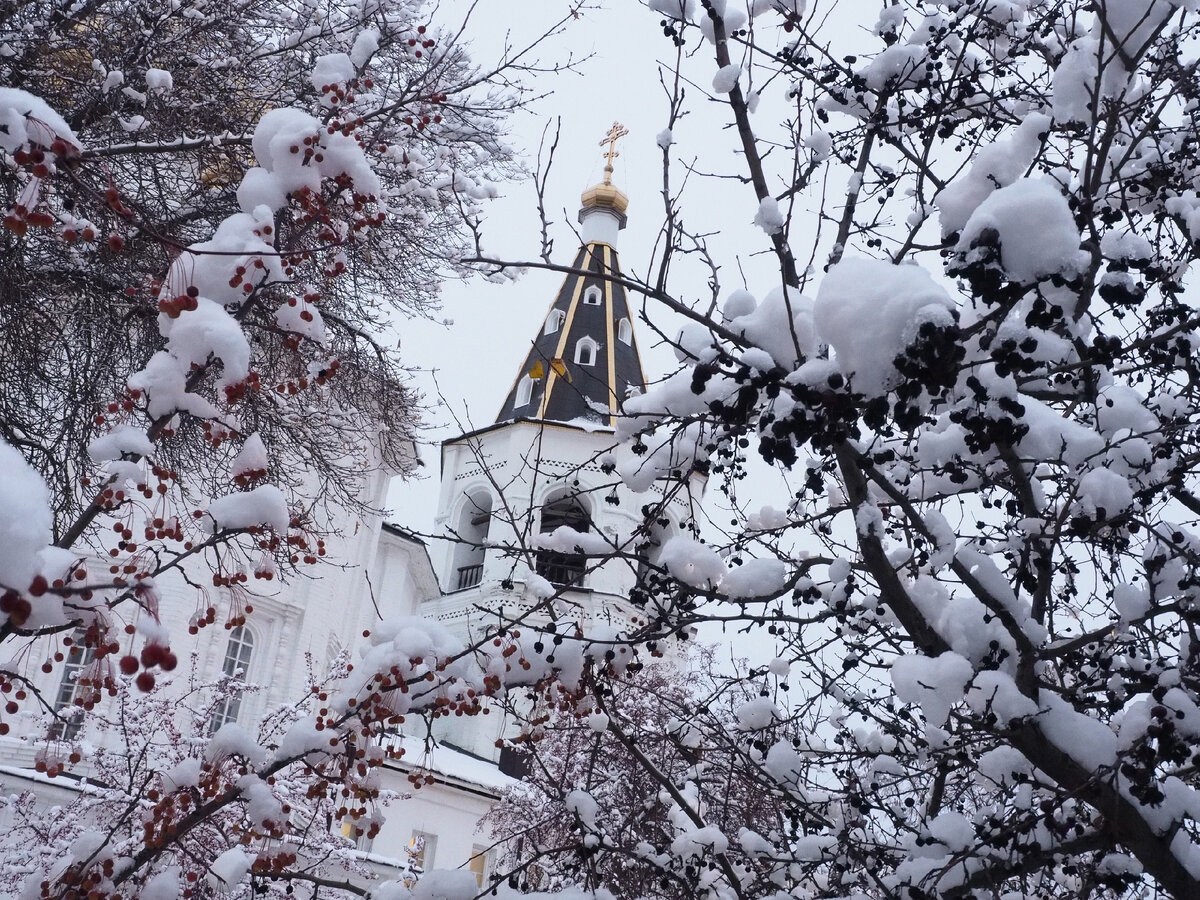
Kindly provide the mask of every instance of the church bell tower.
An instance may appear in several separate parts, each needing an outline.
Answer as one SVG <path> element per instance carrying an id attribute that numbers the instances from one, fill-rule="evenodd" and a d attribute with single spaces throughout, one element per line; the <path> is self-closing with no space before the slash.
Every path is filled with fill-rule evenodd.
<path id="1" fill-rule="evenodd" d="M 439 620 L 468 641 L 478 640 L 503 621 L 528 612 L 542 603 L 548 584 L 554 589 L 556 616 L 584 624 L 608 623 L 624 631 L 639 624 L 640 613 L 628 600 L 638 578 L 639 556 L 654 539 L 647 529 L 642 507 L 663 501 L 663 494 L 634 494 L 604 470 L 603 456 L 615 443 L 614 432 L 626 398 L 643 390 L 645 381 L 617 252 L 617 235 L 625 227 L 628 197 L 611 182 L 616 140 L 626 132 L 616 124 L 601 143 L 607 146 L 604 180 L 581 194 L 581 245 L 521 363 L 494 424 L 445 441 L 441 449 L 441 485 L 437 524 L 445 538 L 434 562 L 445 593 L 419 612 Z M 447 739 L 471 752 L 490 757 L 502 724 L 476 718 Z M 692 515 L 688 499 L 675 496 L 658 520 L 658 538 Z M 584 535 L 577 544 L 552 537 L 564 526 Z M 533 625 L 549 618 L 535 611 Z"/>

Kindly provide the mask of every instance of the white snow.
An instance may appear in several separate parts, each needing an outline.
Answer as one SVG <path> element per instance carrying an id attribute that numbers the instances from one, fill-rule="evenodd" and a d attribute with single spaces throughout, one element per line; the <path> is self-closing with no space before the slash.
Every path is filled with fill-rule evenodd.
<path id="1" fill-rule="evenodd" d="M 278 535 L 286 534 L 290 519 L 286 499 L 280 489 L 273 485 L 262 485 L 249 491 L 231 494 L 214 500 L 209 504 L 208 513 L 220 529 L 238 530 L 260 525 L 269 525 Z"/>
<path id="2" fill-rule="evenodd" d="M 604 555 L 613 549 L 612 543 L 602 535 L 595 532 L 581 532 L 564 525 L 552 532 L 539 534 L 534 542 L 537 547 L 567 554 L 581 553 L 591 555 Z"/>
<path id="3" fill-rule="evenodd" d="M 947 721 L 951 707 L 963 698 L 967 684 L 973 675 L 973 669 L 969 661 L 953 651 L 948 651 L 935 658 L 924 656 L 900 656 L 893 662 L 890 672 L 897 696 L 902 702 L 919 704 L 929 724 L 940 726 Z"/>
<path id="4" fill-rule="evenodd" d="M 380 34 L 377 28 L 366 28 L 357 35 L 349 55 L 350 62 L 354 68 L 361 69 L 379 49 L 380 41 Z"/>
<path id="5" fill-rule="evenodd" d="M 735 62 L 720 68 L 714 76 L 712 84 L 714 93 L 721 94 L 728 94 L 737 86 L 741 71 L 741 66 Z"/>
<path id="6" fill-rule="evenodd" d="M 1151 601 L 1149 594 L 1144 586 L 1126 583 L 1114 585 L 1112 596 L 1113 602 L 1120 619 L 1126 622 L 1132 621 L 1143 615 L 1150 609 Z"/>
<path id="7" fill-rule="evenodd" d="M 150 417 L 155 419 L 167 416 L 177 411 L 187 411 L 200 418 L 209 418 L 217 415 L 218 411 L 210 402 L 200 396 L 186 391 L 186 377 L 177 360 L 165 351 L 159 351 L 151 357 L 145 368 L 131 376 L 128 382 L 129 389 L 144 392 L 147 396 L 147 410 Z"/>
<path id="8" fill-rule="evenodd" d="M 1080 236 L 1066 199 L 1053 182 L 1042 178 L 1026 178 L 996 190 L 979 204 L 963 228 L 956 250 L 970 259 L 971 247 L 985 230 L 992 230 L 998 235 L 1001 268 L 1009 278 L 1019 283 L 1031 283 L 1054 274 L 1075 275 L 1087 262 L 1086 256 L 1080 249 Z"/>
<path id="9" fill-rule="evenodd" d="M 873 91 L 880 91 L 886 88 L 895 89 L 915 88 L 926 76 L 926 58 L 929 50 L 922 44 L 895 44 L 880 52 L 860 73 Z"/>
<path id="10" fill-rule="evenodd" d="M 759 227 L 769 236 L 783 231 L 785 224 L 785 218 L 778 202 L 774 197 L 768 196 L 761 200 L 756 214 L 753 220 L 753 224 Z"/>
<path id="11" fill-rule="evenodd" d="M 760 730 L 771 726 L 781 718 L 781 713 L 778 707 L 767 697 L 756 697 L 739 705 L 734 712 L 739 730 L 748 731 Z"/>
<path id="12" fill-rule="evenodd" d="M 49 492 L 43 479 L 25 460 L 19 452 L 0 439 L 0 470 L 4 473 L 0 480 L 0 587 L 21 590 L 27 589 L 39 569 L 39 554 L 47 548 L 51 540 L 52 518 L 49 506 Z"/>
<path id="13" fill-rule="evenodd" d="M 49 148 L 55 138 L 61 138 L 77 148 L 81 145 L 64 119 L 48 104 L 39 97 L 19 89 L 0 87 L 0 148 L 10 154 L 27 143 Z"/>
<path id="14" fill-rule="evenodd" d="M 1097 468 L 1086 473 L 1079 479 L 1079 502 L 1084 512 L 1093 515 L 1101 514 L 1103 518 L 1114 518 L 1130 508 L 1134 502 L 1133 491 L 1128 480 L 1124 477 L 1106 468 Z"/>
<path id="15" fill-rule="evenodd" d="M 235 722 L 225 722 L 212 736 L 205 750 L 205 762 L 211 762 L 233 756 L 241 756 L 255 765 L 266 757 L 266 753 L 243 727 Z"/>
<path id="16" fill-rule="evenodd" d="M 253 473 L 265 472 L 269 466 L 269 459 L 266 448 L 259 433 L 255 432 L 247 437 L 231 465 L 231 474 L 235 476 Z"/>
<path id="17" fill-rule="evenodd" d="M 773 596 L 783 589 L 787 579 L 787 567 L 783 561 L 772 558 L 748 559 L 741 565 L 729 570 L 721 582 L 719 592 L 726 596 L 734 598 Z"/>
<path id="18" fill-rule="evenodd" d="M 182 869 L 178 866 L 170 866 L 151 877 L 141 888 L 138 894 L 139 900 L 176 900 L 180 896 L 181 888 L 180 878 Z"/>
<path id="19" fill-rule="evenodd" d="M 154 452 L 154 446 L 143 429 L 130 425 L 118 425 L 105 434 L 93 440 L 88 446 L 87 451 L 90 459 L 96 462 L 101 462 L 120 459 L 126 453 L 141 456 L 151 456 Z"/>
<path id="20" fill-rule="evenodd" d="M 316 60 L 309 77 L 310 82 L 317 91 L 321 91 L 326 86 L 344 84 L 355 77 L 355 66 L 350 57 L 345 53 L 334 53 L 320 56 Z"/>
<path id="21" fill-rule="evenodd" d="M 649 0 L 649 9 L 675 20 L 684 20 L 691 19 L 695 11 L 695 0 Z"/>
<path id="22" fill-rule="evenodd" d="M 835 360 L 855 391 L 876 397 L 894 386 L 897 376 L 893 361 L 915 337 L 920 324 L 926 321 L 947 322 L 955 304 L 946 292 L 921 268 L 862 257 L 847 257 L 830 269 L 819 288 L 813 311 L 817 334 L 835 350 Z"/>
<path id="23" fill-rule="evenodd" d="M 725 311 L 729 330 L 741 335 L 754 345 L 766 351 L 779 366 L 791 369 L 803 358 L 810 358 L 820 353 L 821 345 L 817 338 L 813 323 L 814 309 L 813 300 L 791 288 L 777 286 L 770 291 L 757 306 L 752 295 L 744 291 L 736 291 L 726 300 Z"/>
<path id="24" fill-rule="evenodd" d="M 148 91 L 152 93 L 169 93 L 173 88 L 173 76 L 169 71 L 159 68 L 148 68 L 145 74 L 145 81 Z"/>
<path id="25" fill-rule="evenodd" d="M 1051 126 L 1050 117 L 1040 113 L 1029 113 L 1008 139 L 995 141 L 980 148 L 967 172 L 959 176 L 936 195 L 934 202 L 939 211 L 942 235 L 948 235 L 961 230 L 981 203 L 999 187 L 1010 185 L 1023 176 L 1040 147 L 1042 136 L 1048 133 Z"/>
<path id="26" fill-rule="evenodd" d="M 717 585 L 727 573 L 726 565 L 719 555 L 711 548 L 685 535 L 672 536 L 664 545 L 660 555 L 660 562 L 674 577 L 688 585 L 701 588 L 708 588 Z"/>
<path id="27" fill-rule="evenodd" d="M 210 867 L 206 881 L 210 889 L 218 893 L 228 893 L 234 891 L 248 873 L 255 859 L 254 855 L 238 847 L 233 847 L 217 857 Z"/>
<path id="28" fill-rule="evenodd" d="M 815 161 L 822 161 L 832 156 L 833 146 L 832 136 L 826 131 L 814 131 L 803 139 L 804 146 L 811 150 Z"/>

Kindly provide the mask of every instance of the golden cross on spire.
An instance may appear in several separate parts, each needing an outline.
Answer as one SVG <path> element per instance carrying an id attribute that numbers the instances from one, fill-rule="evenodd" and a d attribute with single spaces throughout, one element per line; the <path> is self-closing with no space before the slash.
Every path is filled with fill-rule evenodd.
<path id="1" fill-rule="evenodd" d="M 615 121 L 604 137 L 599 143 L 601 146 L 608 145 L 608 149 L 603 155 L 606 160 L 604 183 L 610 185 L 613 171 L 612 161 L 620 155 L 616 148 L 616 143 L 621 137 L 625 136 L 630 132 L 620 123 Z"/>

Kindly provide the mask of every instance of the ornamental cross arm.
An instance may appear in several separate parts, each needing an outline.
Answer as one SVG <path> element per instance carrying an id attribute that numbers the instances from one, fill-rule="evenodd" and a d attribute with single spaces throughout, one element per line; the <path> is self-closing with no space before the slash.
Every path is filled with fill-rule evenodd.
<path id="1" fill-rule="evenodd" d="M 616 148 L 617 141 L 630 133 L 620 122 L 614 122 L 603 139 L 599 142 L 600 146 L 608 145 L 608 149 L 603 155 L 606 160 L 605 172 L 606 176 L 605 181 L 608 182 L 613 169 L 613 160 L 620 155 Z"/>

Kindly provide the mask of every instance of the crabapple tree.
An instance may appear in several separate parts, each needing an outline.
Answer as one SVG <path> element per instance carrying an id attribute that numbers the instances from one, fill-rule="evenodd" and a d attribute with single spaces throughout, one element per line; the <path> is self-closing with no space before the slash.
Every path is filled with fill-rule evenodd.
<path id="1" fill-rule="evenodd" d="M 781 807 L 772 827 L 711 816 L 695 788 L 702 776 L 639 759 L 647 804 L 666 794 L 676 809 L 670 846 L 628 847 L 645 866 L 661 866 L 665 893 L 684 885 L 696 897 L 1193 897 L 1200 893 L 1200 651 L 1198 621 L 1200 395 L 1195 349 L 1200 323 L 1191 282 L 1200 241 L 1199 20 L 1190 0 L 958 0 L 865 4 L 767 0 L 649 0 L 669 63 L 661 147 L 666 221 L 653 277 L 625 281 L 646 296 L 651 325 L 662 305 L 688 320 L 675 342 L 682 370 L 625 403 L 619 446 L 601 462 L 630 486 L 698 470 L 725 496 L 734 527 L 671 538 L 634 593 L 650 623 L 626 638 L 636 646 L 715 623 L 744 631 L 770 649 L 727 679 L 752 695 L 735 723 L 695 708 L 686 734 L 701 747 L 734 747 L 742 771 Z M 757 238 L 707 223 L 699 172 L 728 175 L 735 164 Z M 576 826 L 580 880 L 592 870 L 602 820 L 566 784 L 560 803 Z M 719 275 L 755 252 L 775 265 L 745 290 L 721 289 Z M 726 120 L 692 145 L 685 142 L 696 93 Z M 680 739 L 659 722 L 628 738 L 632 747 Z M 681 279 L 696 256 L 713 289 L 699 298 Z M 749 503 L 745 483 L 775 477 L 778 487 Z M 838 28 L 847 12 L 872 28 Z"/>
<path id="2" fill-rule="evenodd" d="M 237 629 L 252 612 L 248 586 L 286 576 L 325 557 L 324 536 L 338 510 L 363 508 L 367 473 L 408 471 L 417 401 L 386 332 L 396 317 L 434 310 L 439 280 L 456 274 L 480 204 L 512 170 L 502 131 L 506 115 L 525 101 L 519 83 L 526 51 L 513 47 L 493 67 L 477 67 L 460 44 L 463 22 L 445 30 L 423 0 L 283 5 L 258 1 L 78 4 L 19 0 L 0 9 L 0 261 L 0 614 L 2 733 L 14 718 L 43 712 L 54 721 L 37 769 L 53 778 L 66 772 L 99 780 L 64 814 L 22 806 L 9 844 L 27 855 L 5 860 L 6 881 L 33 897 L 201 896 L 218 889 L 291 892 L 293 880 L 363 893 L 324 874 L 331 820 L 350 820 L 361 833 L 378 828 L 376 768 L 388 752 L 376 738 L 411 706 L 477 707 L 476 691 L 445 689 L 453 669 L 431 689 L 435 642 L 393 651 L 377 636 L 376 669 L 315 672 L 294 709 L 263 722 L 257 735 L 228 724 L 208 739 L 212 710 L 188 699 L 203 686 L 184 674 L 185 638 L 162 625 L 161 585 L 170 578 L 232 599 L 198 606 L 190 631 L 217 623 Z M 87 757 L 68 738 L 76 713 L 39 688 L 40 674 L 74 664 L 73 705 L 105 722 L 109 744 Z M 171 696 L 140 696 L 178 667 Z"/>

